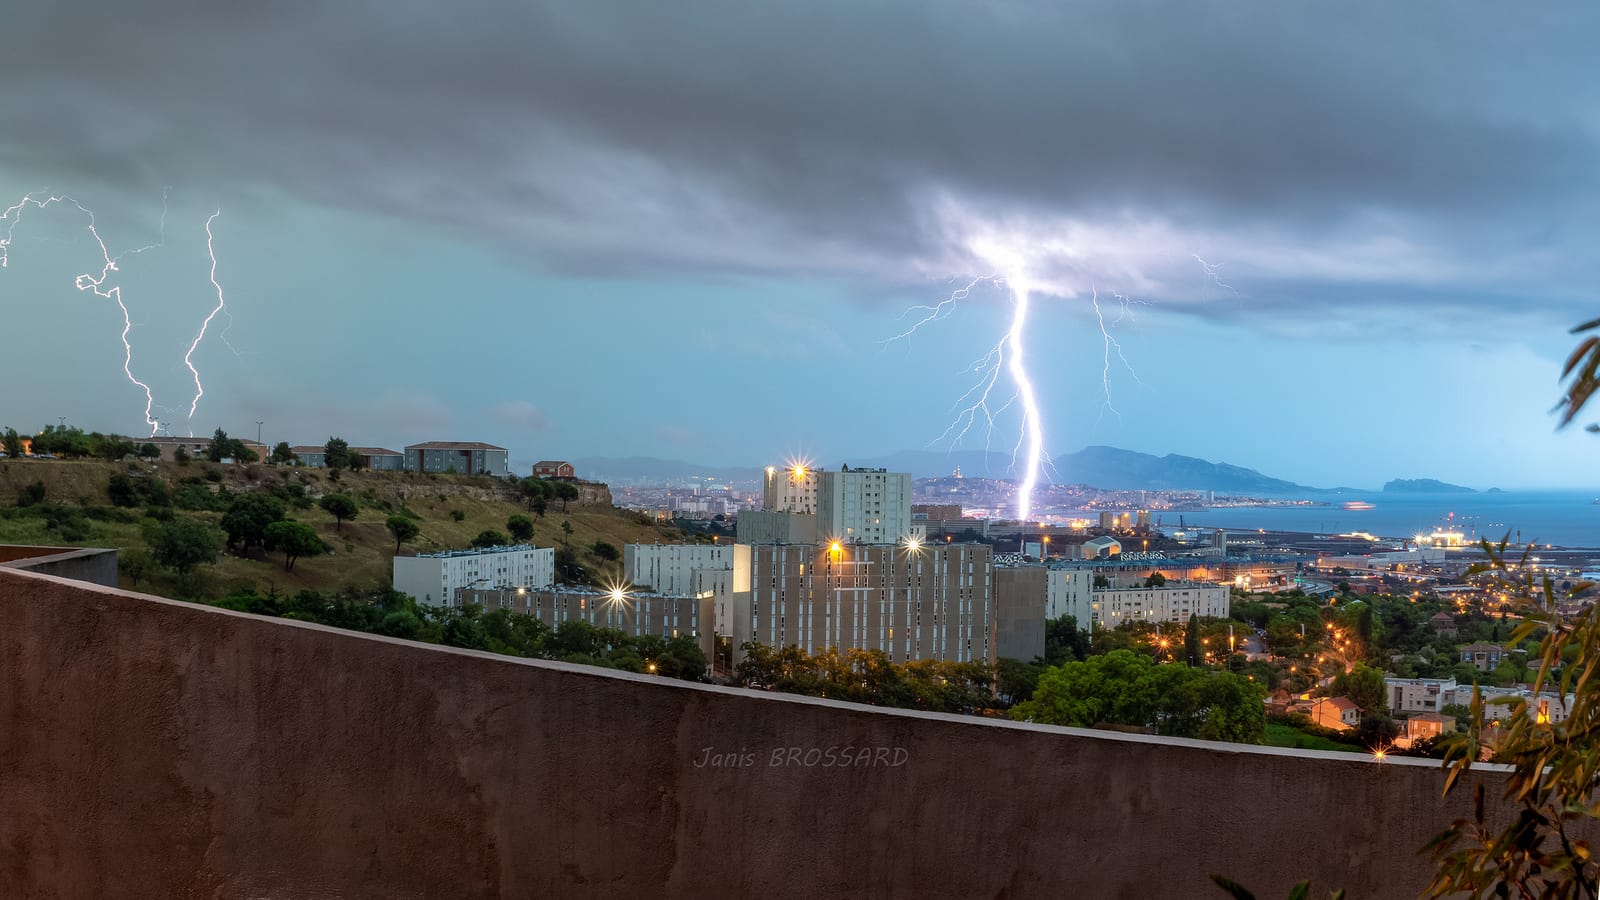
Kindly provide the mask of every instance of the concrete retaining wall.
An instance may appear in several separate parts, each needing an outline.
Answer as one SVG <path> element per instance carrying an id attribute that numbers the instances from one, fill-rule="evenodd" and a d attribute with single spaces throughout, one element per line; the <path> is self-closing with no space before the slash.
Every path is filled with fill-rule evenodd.
<path id="1" fill-rule="evenodd" d="M 0 567 L 29 571 L 116 588 L 118 581 L 118 551 L 114 549 L 65 547 L 57 548 L 22 545 L 0 545 Z"/>
<path id="2" fill-rule="evenodd" d="M 1464 808 L 1468 790 L 1442 805 L 1435 765 L 1189 742 L 865 708 L 429 647 L 238 614 L 0 569 L 0 896 L 73 897 L 942 897 L 1221 898 L 1205 876 L 1225 872 L 1272 899 L 1301 877 L 1350 889 L 1352 898 L 1416 896 L 1429 875 L 1415 851 Z"/>

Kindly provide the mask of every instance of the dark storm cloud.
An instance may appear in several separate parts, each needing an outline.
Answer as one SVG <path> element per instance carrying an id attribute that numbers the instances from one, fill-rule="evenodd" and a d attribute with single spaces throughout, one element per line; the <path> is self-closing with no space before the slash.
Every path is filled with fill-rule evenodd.
<path id="1" fill-rule="evenodd" d="M 1229 261 L 1229 275 L 1276 286 L 1343 284 L 1421 286 L 1416 298 L 1470 283 L 1483 303 L 1536 301 L 1559 309 L 1584 297 L 1596 227 L 1594 7 L 1545 4 L 1532 11 L 1431 4 L 1118 3 L 1074 4 L 875 2 L 803 3 L 271 4 L 235 11 L 212 3 L 51 4 L 8 16 L 0 40 L 9 85 L 0 95 L 0 153 L 15 172 L 46 171 L 147 188 L 174 182 L 249 182 L 314 201 L 416 221 L 420 236 L 445 224 L 544 266 L 600 273 L 666 268 L 834 273 L 892 279 L 951 274 L 976 218 L 1008 235 L 1043 230 L 1090 249 L 1089 277 L 1126 275 L 1146 291 L 1181 295 L 1198 285 L 1195 251 Z M 1344 300 L 1382 302 L 1388 290 L 1360 290 Z"/>

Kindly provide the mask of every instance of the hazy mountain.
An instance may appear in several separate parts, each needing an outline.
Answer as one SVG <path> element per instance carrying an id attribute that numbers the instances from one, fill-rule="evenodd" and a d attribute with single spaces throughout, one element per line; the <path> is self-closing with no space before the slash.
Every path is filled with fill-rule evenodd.
<path id="1" fill-rule="evenodd" d="M 1212 490 L 1225 493 L 1261 496 L 1283 496 L 1356 491 L 1352 488 L 1315 488 L 1271 477 L 1249 468 L 1174 454 L 1159 456 L 1105 446 L 1091 446 L 1079 451 L 1054 457 L 1051 481 L 1110 489 Z M 719 481 L 747 482 L 760 480 L 764 467 L 715 466 L 642 456 L 617 458 L 603 457 L 575 460 L 579 477 L 622 483 L 661 483 L 711 479 Z M 1010 452 L 960 451 L 903 451 L 885 456 L 810 460 L 814 465 L 834 471 L 844 464 L 853 467 L 880 467 L 922 478 L 945 477 L 958 467 L 969 477 L 1011 478 L 1012 458 Z"/>
<path id="2" fill-rule="evenodd" d="M 1215 463 L 1202 459 L 1171 454 L 1162 457 L 1105 446 L 1091 446 L 1077 452 L 1054 457 L 1055 479 L 1067 483 L 1079 483 L 1104 489 L 1139 489 L 1210 490 L 1237 494 L 1256 495 L 1300 494 L 1322 490 L 1263 475 L 1258 471 L 1225 463 Z"/>
<path id="3" fill-rule="evenodd" d="M 1427 478 L 1420 479 L 1396 479 L 1390 481 L 1383 486 L 1382 491 L 1388 493 L 1477 493 L 1475 489 Z"/>

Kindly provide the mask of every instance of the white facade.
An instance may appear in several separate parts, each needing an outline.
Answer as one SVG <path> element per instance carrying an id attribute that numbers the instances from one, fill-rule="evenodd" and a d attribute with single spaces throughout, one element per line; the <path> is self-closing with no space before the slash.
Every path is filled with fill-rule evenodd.
<path id="1" fill-rule="evenodd" d="M 782 468 L 770 467 L 766 469 L 763 487 L 763 509 L 770 512 L 782 512 L 806 514 L 814 514 L 816 510 L 818 479 L 818 471 L 805 465 L 797 464 Z"/>
<path id="2" fill-rule="evenodd" d="M 395 590 L 414 597 L 419 603 L 436 606 L 454 606 L 457 591 L 464 588 L 477 589 L 508 588 L 542 589 L 554 585 L 554 548 L 539 548 L 528 546 L 511 546 L 393 558 L 393 581 Z"/>
<path id="3" fill-rule="evenodd" d="M 646 586 L 658 593 L 674 596 L 694 596 L 695 572 L 702 570 L 732 571 L 734 551 L 732 544 L 629 544 L 624 547 L 624 580 L 632 585 Z"/>
<path id="4" fill-rule="evenodd" d="M 842 469 L 837 472 L 817 472 L 816 509 L 819 542 L 837 541 L 870 545 L 900 543 L 912 535 L 911 503 L 913 482 L 909 473 L 891 473 L 883 469 Z"/>
<path id="5" fill-rule="evenodd" d="M 1385 685 L 1389 709 L 1393 712 L 1439 712 L 1443 707 L 1452 703 L 1457 686 L 1454 679 L 1421 679 L 1385 678 Z"/>
<path id="6" fill-rule="evenodd" d="M 1170 581 L 1160 587 L 1144 587 L 1141 579 L 1119 584 L 1119 576 L 1104 574 L 1111 584 L 1107 587 L 1098 589 L 1093 586 L 1096 570 L 1088 567 L 1049 568 L 1046 583 L 1046 618 L 1073 616 L 1082 630 L 1094 627 L 1111 630 L 1129 621 L 1173 623 L 1186 623 L 1192 615 L 1224 619 L 1230 614 L 1231 596 L 1228 586 L 1200 582 Z"/>

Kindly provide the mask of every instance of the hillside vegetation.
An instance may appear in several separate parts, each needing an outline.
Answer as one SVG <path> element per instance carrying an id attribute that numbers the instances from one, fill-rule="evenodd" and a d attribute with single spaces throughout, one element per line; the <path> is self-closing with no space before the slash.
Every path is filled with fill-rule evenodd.
<path id="1" fill-rule="evenodd" d="M 417 536 L 404 544 L 401 554 L 466 548 L 485 530 L 507 534 L 510 517 L 525 516 L 533 523 L 529 544 L 557 547 L 572 562 L 574 579 L 593 583 L 620 573 L 620 564 L 602 543 L 618 550 L 626 543 L 682 540 L 681 533 L 637 514 L 613 508 L 604 486 L 582 484 L 578 500 L 548 502 L 541 518 L 521 496 L 517 483 L 483 477 L 364 471 L 333 473 L 326 469 L 246 464 L 0 459 L 0 543 L 114 547 L 125 552 L 122 586 L 167 596 L 212 597 L 244 591 L 291 593 L 307 589 L 330 593 L 367 593 L 389 584 L 397 540 L 384 523 L 392 516 L 401 515 L 417 526 Z M 168 521 L 191 520 L 220 527 L 229 508 L 240 496 L 276 496 L 287 518 L 312 528 L 328 552 L 300 557 L 286 570 L 284 553 L 261 548 L 224 550 L 214 564 L 198 566 L 185 576 L 148 562 L 150 532 Z M 345 494 L 355 502 L 355 516 L 340 523 L 318 503 L 329 494 Z"/>

